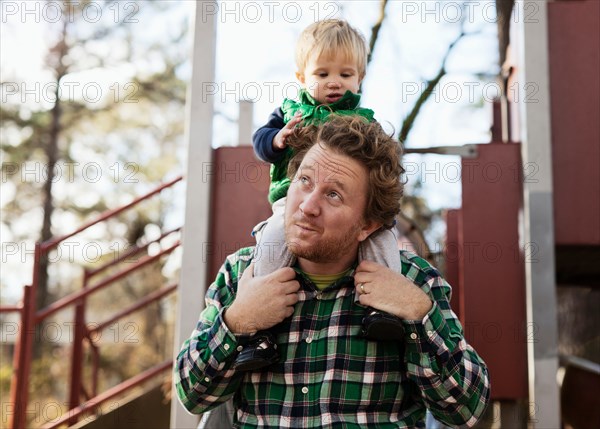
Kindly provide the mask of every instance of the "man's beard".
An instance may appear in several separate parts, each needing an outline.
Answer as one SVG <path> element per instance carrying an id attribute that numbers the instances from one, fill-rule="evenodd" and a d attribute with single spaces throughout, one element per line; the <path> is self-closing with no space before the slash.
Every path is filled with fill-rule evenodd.
<path id="1" fill-rule="evenodd" d="M 290 236 L 289 238 L 287 224 L 285 234 L 286 240 L 286 244 L 291 253 L 297 257 L 305 259 L 312 262 L 321 263 L 327 263 L 336 262 L 342 256 L 350 252 L 357 243 L 357 238 L 361 228 L 360 224 L 354 224 L 345 233 L 327 240 L 322 240 L 311 246 L 301 246 L 293 240 Z"/>

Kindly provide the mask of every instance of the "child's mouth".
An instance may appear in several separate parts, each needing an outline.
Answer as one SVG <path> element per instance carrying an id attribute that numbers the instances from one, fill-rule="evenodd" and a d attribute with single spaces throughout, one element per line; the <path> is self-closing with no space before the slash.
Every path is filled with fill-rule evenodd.
<path id="1" fill-rule="evenodd" d="M 335 93 L 327 96 L 326 95 L 326 100 L 328 103 L 332 103 L 338 101 L 342 96 L 341 94 Z"/>

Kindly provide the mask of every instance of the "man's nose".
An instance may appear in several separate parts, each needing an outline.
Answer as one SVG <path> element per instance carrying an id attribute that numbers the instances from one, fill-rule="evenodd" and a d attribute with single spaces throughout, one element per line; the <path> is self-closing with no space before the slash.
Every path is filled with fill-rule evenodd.
<path id="1" fill-rule="evenodd" d="M 319 198 L 315 191 L 305 194 L 304 198 L 300 206 L 301 211 L 307 216 L 318 216 L 320 212 Z"/>

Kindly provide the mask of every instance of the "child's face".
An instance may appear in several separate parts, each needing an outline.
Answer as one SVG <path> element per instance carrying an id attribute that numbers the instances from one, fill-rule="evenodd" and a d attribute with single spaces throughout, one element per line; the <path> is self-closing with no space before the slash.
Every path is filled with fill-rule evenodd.
<path id="1" fill-rule="evenodd" d="M 340 99 L 348 89 L 354 94 L 358 93 L 361 80 L 358 70 L 357 65 L 346 59 L 345 56 L 339 54 L 332 57 L 310 57 L 303 72 L 297 72 L 296 76 L 303 86 L 317 102 L 324 104 L 330 104 Z"/>

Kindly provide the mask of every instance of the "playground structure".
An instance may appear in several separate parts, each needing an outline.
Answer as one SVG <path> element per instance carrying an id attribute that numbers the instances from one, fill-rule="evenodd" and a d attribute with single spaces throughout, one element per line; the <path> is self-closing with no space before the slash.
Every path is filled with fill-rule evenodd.
<path id="1" fill-rule="evenodd" d="M 556 287 L 568 293 L 576 287 L 591 288 L 596 297 L 599 289 L 597 256 L 600 245 L 600 188 L 600 134 L 598 97 L 588 95 L 600 93 L 597 75 L 599 61 L 598 1 L 558 1 L 545 4 L 537 23 L 513 22 L 513 57 L 505 67 L 507 83 L 534 82 L 536 104 L 531 98 L 507 99 L 496 105 L 492 142 L 448 150 L 461 154 L 463 198 L 461 210 L 448 211 L 445 253 L 446 277 L 454 288 L 453 307 L 457 310 L 467 337 L 490 366 L 493 398 L 502 403 L 499 419 L 509 427 L 525 427 L 528 419 L 534 427 L 583 427 L 599 420 L 598 392 L 593 390 L 600 376 L 597 362 L 559 355 L 561 325 L 557 312 Z M 267 167 L 255 160 L 250 147 L 211 149 L 213 104 L 199 102 L 200 81 L 214 81 L 214 46 L 215 22 L 197 22 L 195 34 L 195 55 L 186 140 L 195 142 L 190 147 L 187 187 L 186 225 L 183 231 L 184 254 L 179 296 L 200 296 L 227 253 L 254 242 L 248 232 L 256 222 L 267 217 L 270 210 L 266 202 Z M 85 341 L 97 353 L 85 324 L 85 298 L 119 279 L 91 284 L 91 279 L 107 266 L 85 274 L 83 288 L 42 310 L 35 312 L 36 267 L 32 285 L 25 287 L 21 305 L 0 308 L 2 312 L 19 312 L 21 321 L 19 342 L 15 352 L 11 399 L 10 428 L 25 428 L 34 326 L 59 310 L 71 305 L 76 309 L 68 413 L 60 419 L 47 423 L 46 428 L 75 423 L 78 417 L 139 384 L 167 373 L 173 363 L 168 360 L 108 391 L 97 393 L 94 377 L 90 389 L 82 389 L 81 351 Z M 62 241 L 180 182 L 180 177 L 125 206 L 117 208 L 67 235 L 36 246 L 35 261 Z M 175 348 L 190 333 L 202 306 L 201 300 L 179 300 L 180 318 L 175 335 Z M 178 286 L 168 285 L 102 323 L 102 327 L 174 292 Z M 175 399 L 170 409 L 171 427 L 189 427 L 198 419 L 185 414 Z M 140 267 L 172 252 L 180 243 L 139 261 Z M 190 167 L 204 164 L 215 166 L 208 181 L 202 170 Z M 250 180 L 234 182 L 231 171 L 243 172 Z M 565 373 L 561 392 L 556 381 L 559 365 Z M 218 199 L 218 194 L 236 192 L 236 198 Z M 431 152 L 440 153 L 440 148 L 430 148 Z M 247 143 L 247 137 L 240 137 L 240 143 Z M 166 231 L 162 238 L 178 231 Z"/>

